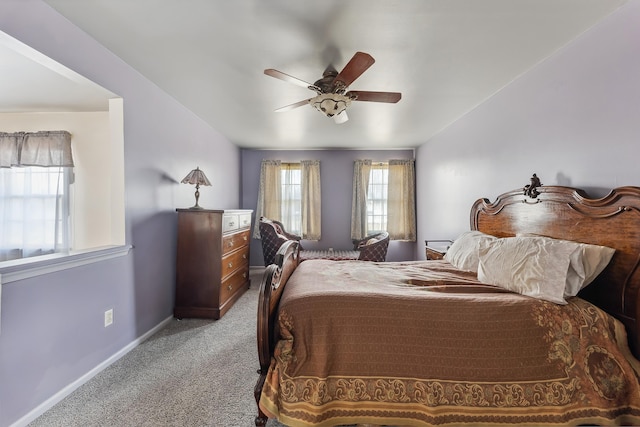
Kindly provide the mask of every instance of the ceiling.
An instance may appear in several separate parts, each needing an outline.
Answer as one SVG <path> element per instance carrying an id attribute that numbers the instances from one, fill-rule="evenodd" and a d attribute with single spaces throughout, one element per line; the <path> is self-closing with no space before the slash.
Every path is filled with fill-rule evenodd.
<path id="1" fill-rule="evenodd" d="M 43 0 L 50 5 L 236 144 L 248 148 L 359 148 L 376 149 L 417 147 L 464 115 L 515 79 L 558 50 L 626 2 L 622 0 L 237 0 L 135 0 Z M 311 83 L 320 78 L 324 69 L 331 63 L 339 72 L 357 50 L 369 53 L 377 62 L 349 87 L 354 90 L 402 92 L 402 98 L 397 104 L 353 102 L 348 110 L 349 121 L 339 125 L 307 105 L 287 112 L 274 113 L 277 108 L 312 97 L 316 92 L 264 75 L 264 69 L 273 68 Z"/>

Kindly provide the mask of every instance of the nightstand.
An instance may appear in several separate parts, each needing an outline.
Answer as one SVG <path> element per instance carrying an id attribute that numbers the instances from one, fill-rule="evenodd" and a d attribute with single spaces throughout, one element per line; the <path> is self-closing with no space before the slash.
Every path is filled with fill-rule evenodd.
<path id="1" fill-rule="evenodd" d="M 449 240 L 425 240 L 425 252 L 427 260 L 439 260 L 443 259 L 448 249 L 453 241 Z"/>

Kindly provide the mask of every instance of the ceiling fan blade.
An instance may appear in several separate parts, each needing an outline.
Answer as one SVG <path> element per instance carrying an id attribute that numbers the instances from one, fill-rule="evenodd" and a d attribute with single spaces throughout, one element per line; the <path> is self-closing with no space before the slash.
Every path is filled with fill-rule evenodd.
<path id="1" fill-rule="evenodd" d="M 342 70 L 335 78 L 333 84 L 334 87 L 341 85 L 347 87 L 367 70 L 375 61 L 369 54 L 361 52 L 356 52 L 356 53 Z"/>
<path id="2" fill-rule="evenodd" d="M 346 112 L 346 110 L 338 114 L 333 116 L 333 119 L 336 124 L 341 124 L 349 120 Z"/>
<path id="3" fill-rule="evenodd" d="M 293 84 L 313 90 L 316 90 L 315 86 L 312 84 L 292 76 L 277 70 L 273 69 L 265 69 L 264 74 Z"/>
<path id="4" fill-rule="evenodd" d="M 401 93 L 395 92 L 383 92 L 361 91 L 348 91 L 346 96 L 355 95 L 355 101 L 369 101 L 374 102 L 397 103 L 401 98 Z"/>
<path id="5" fill-rule="evenodd" d="M 309 104 L 312 98 L 305 100 L 276 109 L 275 112 L 286 112 L 304 105 Z"/>

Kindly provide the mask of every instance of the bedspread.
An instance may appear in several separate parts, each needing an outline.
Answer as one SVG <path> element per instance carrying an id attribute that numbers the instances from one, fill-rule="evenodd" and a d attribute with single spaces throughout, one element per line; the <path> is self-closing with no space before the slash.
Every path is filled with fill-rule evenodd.
<path id="1" fill-rule="evenodd" d="M 289 280 L 281 299 L 278 319 L 280 336 L 260 399 L 260 407 L 267 414 L 290 426 L 328 426 L 357 423 L 412 426 L 447 425 L 573 425 L 581 423 L 610 424 L 640 424 L 640 367 L 629 351 L 623 326 L 597 307 L 577 297 L 570 298 L 568 305 L 560 305 L 508 292 L 478 282 L 474 274 L 457 270 L 445 261 L 424 261 L 393 263 L 309 260 L 300 264 Z"/>

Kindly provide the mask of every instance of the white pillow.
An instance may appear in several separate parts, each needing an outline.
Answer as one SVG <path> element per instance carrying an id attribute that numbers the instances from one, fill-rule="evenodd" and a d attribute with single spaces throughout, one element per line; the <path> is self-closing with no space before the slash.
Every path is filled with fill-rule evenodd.
<path id="1" fill-rule="evenodd" d="M 566 298 L 577 294 L 579 290 L 591 282 L 606 266 L 612 257 L 614 250 L 606 247 L 543 237 L 520 236 L 487 242 L 480 242 L 478 252 L 479 257 L 478 278 L 481 282 L 493 284 L 518 293 L 560 304 L 566 304 Z"/>
<path id="2" fill-rule="evenodd" d="M 580 243 L 583 249 L 583 255 L 582 260 L 584 265 L 586 277 L 582 285 L 579 290 L 591 283 L 607 266 L 615 253 L 615 249 L 604 246 Z"/>
<path id="3" fill-rule="evenodd" d="M 524 234 L 523 237 L 533 237 L 549 241 L 564 242 L 570 245 L 577 245 L 582 250 L 577 250 L 572 253 L 571 262 L 567 277 L 567 281 L 565 291 L 565 297 L 574 296 L 582 289 L 591 283 L 602 271 L 609 263 L 616 250 L 605 246 L 582 243 L 529 234 Z"/>
<path id="4" fill-rule="evenodd" d="M 478 243 L 481 241 L 487 241 L 496 240 L 496 237 L 477 231 L 473 230 L 462 233 L 457 239 L 456 238 L 445 254 L 444 259 L 460 270 L 478 272 Z"/>

